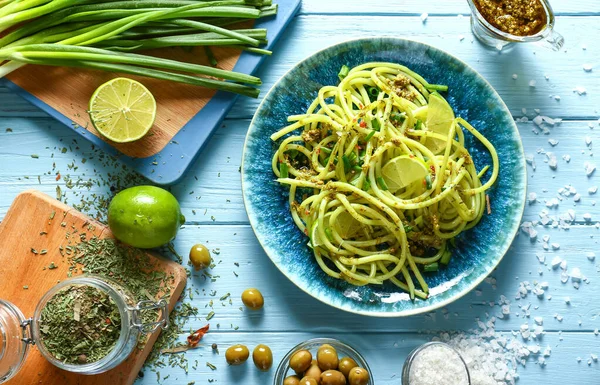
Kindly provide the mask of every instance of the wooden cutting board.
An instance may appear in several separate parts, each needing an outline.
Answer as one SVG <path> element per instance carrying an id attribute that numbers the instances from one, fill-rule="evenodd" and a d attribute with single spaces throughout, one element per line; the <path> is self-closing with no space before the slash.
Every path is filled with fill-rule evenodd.
<path id="1" fill-rule="evenodd" d="M 26 191 L 17 196 L 0 225 L 0 293 L 0 297 L 13 303 L 29 318 L 33 315 L 36 305 L 43 295 L 60 280 L 66 279 L 70 263 L 59 252 L 59 246 L 67 244 L 67 231 L 71 239 L 84 232 L 88 234 L 88 239 L 93 235 L 102 238 L 111 237 L 110 229 L 72 208 L 42 193 L 35 191 Z M 18 374 L 5 384 L 10 385 L 32 385 L 36 384 L 53 385 L 129 385 L 134 382 L 159 333 L 151 334 L 143 350 L 135 350 L 125 362 L 110 371 L 94 376 L 88 376 L 67 372 L 57 368 L 43 358 L 36 347 L 31 347 L 26 362 Z M 186 284 L 186 272 L 182 266 L 174 262 L 151 255 L 155 260 L 156 268 L 173 275 L 174 279 L 170 284 L 171 295 L 169 305 L 169 312 L 173 309 Z M 32 248 L 38 251 L 47 250 L 47 254 L 33 254 Z M 53 262 L 58 267 L 54 269 L 43 269 Z M 49 219 L 54 211 L 54 219 Z"/>
<path id="2" fill-rule="evenodd" d="M 190 167 L 237 99 L 237 95 L 221 91 L 215 92 L 204 88 L 127 75 L 69 68 L 56 68 L 28 65 L 0 80 L 0 86 L 6 86 L 65 125 L 100 149 L 113 156 L 154 183 L 162 185 L 172 184 L 179 180 Z M 141 81 L 154 95 L 157 102 L 157 115 L 155 124 L 147 136 L 133 143 L 118 144 L 102 139 L 90 123 L 87 111 L 90 97 L 98 86 L 117 76 L 131 77 Z M 276 42 L 299 9 L 302 0 L 277 1 L 278 11 L 276 16 L 256 20 L 252 27 L 267 29 L 267 44 L 262 48 L 273 50 Z M 248 74 L 253 74 L 267 56 L 230 48 L 216 47 L 212 50 L 217 59 L 218 67 Z M 200 64 L 209 64 L 203 47 L 190 51 L 174 48 L 167 48 L 144 52 L 159 56 Z M 237 25 L 243 28 L 252 25 L 250 21 Z M 267 91 L 263 85 L 262 94 Z"/>
<path id="3" fill-rule="evenodd" d="M 53 67 L 28 65 L 9 75 L 8 79 L 61 114 L 70 118 L 73 123 L 108 143 L 122 153 L 130 157 L 143 158 L 153 156 L 160 152 L 190 120 L 194 116 L 202 109 L 215 94 L 215 90 L 184 84 L 137 76 L 91 70 L 87 70 L 64 67 Z M 154 96 L 157 103 L 156 122 L 147 136 L 133 143 L 116 143 L 103 138 L 91 124 L 88 112 L 88 104 L 91 96 L 98 87 L 108 81 L 121 76 L 134 79 L 145 85 Z M 179 48 L 146 51 L 144 54 L 185 62 L 210 66 L 208 59 L 202 47 L 197 47 L 190 51 Z M 236 49 L 215 47 L 213 52 L 221 69 L 232 70 L 240 57 L 241 51 Z M 239 28 L 251 28 L 251 23 L 245 23 Z"/>

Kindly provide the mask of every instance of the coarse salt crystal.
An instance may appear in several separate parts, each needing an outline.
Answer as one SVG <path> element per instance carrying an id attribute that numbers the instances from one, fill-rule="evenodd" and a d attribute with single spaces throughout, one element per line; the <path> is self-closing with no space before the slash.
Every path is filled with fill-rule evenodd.
<path id="1" fill-rule="evenodd" d="M 424 23 L 427 21 L 428 17 L 428 13 L 422 13 L 420 16 L 420 18 L 423 24 Z"/>
<path id="2" fill-rule="evenodd" d="M 584 64 L 583 66 L 583 70 L 587 72 L 591 72 L 593 68 L 594 67 L 590 64 Z"/>
<path id="3" fill-rule="evenodd" d="M 587 92 L 585 88 L 581 86 L 578 86 L 574 88 L 573 92 L 577 93 L 579 95 L 585 95 Z"/>
<path id="4" fill-rule="evenodd" d="M 590 222 L 592 219 L 592 217 L 590 213 L 586 213 L 583 215 L 583 219 L 587 222 Z"/>
<path id="5" fill-rule="evenodd" d="M 535 87 L 536 85 L 536 81 L 532 79 L 532 80 L 529 81 L 529 87 Z"/>
<path id="6" fill-rule="evenodd" d="M 595 259 L 595 253 L 593 252 L 588 252 L 587 251 L 586 256 L 589 261 L 594 261 Z"/>
<path id="7" fill-rule="evenodd" d="M 582 279 L 582 275 L 580 269 L 576 267 L 571 269 L 570 276 L 572 281 L 579 281 Z"/>
<path id="8" fill-rule="evenodd" d="M 530 192 L 528 196 L 528 200 L 530 204 L 534 203 L 537 199 L 537 194 L 534 192 Z"/>
<path id="9" fill-rule="evenodd" d="M 555 269 L 559 267 L 562 262 L 562 259 L 560 257 L 556 256 L 556 258 L 555 256 L 551 262 L 551 265 L 553 269 Z"/>
<path id="10" fill-rule="evenodd" d="M 548 142 L 550 145 L 554 147 L 554 146 L 558 145 L 559 141 L 554 139 L 549 139 Z"/>
<path id="11" fill-rule="evenodd" d="M 593 186 L 589 188 L 588 189 L 588 194 L 592 195 L 596 193 L 598 191 L 598 187 L 597 186 Z"/>
<path id="12" fill-rule="evenodd" d="M 518 77 L 518 75 L 517 74 L 513 74 L 512 77 L 512 79 L 516 80 Z"/>
<path id="13" fill-rule="evenodd" d="M 591 177 L 595 171 L 596 170 L 596 166 L 593 164 L 589 162 L 585 162 L 584 165 L 586 173 L 586 176 Z"/>

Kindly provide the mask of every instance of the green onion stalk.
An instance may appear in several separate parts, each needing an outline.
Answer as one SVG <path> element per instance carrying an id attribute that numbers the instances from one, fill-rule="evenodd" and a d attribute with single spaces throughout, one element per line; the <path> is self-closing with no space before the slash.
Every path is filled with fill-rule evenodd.
<path id="1" fill-rule="evenodd" d="M 258 28 L 231 28 L 237 23 L 275 15 L 278 7 L 269 0 L 123 0 L 119 1 L 63 0 L 0 0 L 0 30 L 4 33 L 0 40 L 0 77 L 4 77 L 27 64 L 53 66 L 61 66 L 119 72 L 189 84 L 256 97 L 259 92 L 260 79 L 250 75 L 216 68 L 218 64 L 211 47 L 228 47 L 269 56 L 271 51 L 259 47 L 267 43 L 267 30 Z M 210 66 L 155 57 L 142 52 L 166 47 L 203 47 Z"/>

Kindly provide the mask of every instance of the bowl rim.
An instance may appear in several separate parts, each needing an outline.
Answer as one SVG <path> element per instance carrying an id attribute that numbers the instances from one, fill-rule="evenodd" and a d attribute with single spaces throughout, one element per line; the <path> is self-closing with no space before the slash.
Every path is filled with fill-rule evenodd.
<path id="1" fill-rule="evenodd" d="M 414 39 L 402 38 L 390 36 L 374 36 L 346 40 L 332 44 L 309 55 L 288 69 L 273 85 L 259 104 L 248 127 L 243 146 L 241 165 L 241 180 L 242 196 L 246 212 L 248 216 L 250 225 L 261 246 L 271 261 L 283 275 L 302 291 L 310 296 L 327 305 L 346 312 L 373 317 L 390 318 L 404 317 L 426 313 L 439 309 L 463 297 L 474 289 L 481 283 L 496 269 L 507 253 L 517 234 L 524 213 L 527 193 L 527 170 L 524 149 L 520 133 L 507 105 L 495 89 L 482 75 L 469 65 L 455 56 L 444 50 Z M 448 56 L 468 69 L 482 82 L 486 85 L 499 102 L 501 107 L 511 116 L 511 127 L 518 140 L 518 151 L 522 158 L 523 180 L 525 185 L 522 191 L 520 206 L 517 212 L 518 219 L 507 235 L 499 254 L 499 258 L 486 270 L 486 274 L 482 274 L 474 279 L 462 290 L 451 297 L 431 305 L 399 311 L 380 311 L 358 310 L 339 304 L 333 303 L 306 288 L 291 275 L 287 274 L 274 260 L 269 249 L 263 240 L 261 234 L 257 229 L 254 216 L 250 214 L 252 210 L 246 194 L 245 182 L 247 177 L 245 170 L 246 156 L 252 127 L 256 126 L 257 112 L 262 110 L 270 96 L 281 82 L 294 70 L 319 54 L 337 47 L 352 44 L 364 44 L 374 40 L 383 40 L 414 43 L 440 52 Z"/>
<path id="2" fill-rule="evenodd" d="M 374 385 L 373 373 L 370 368 L 365 358 L 354 348 L 345 342 L 335 338 L 327 337 L 319 337 L 315 338 L 312 338 L 298 344 L 288 351 L 284 357 L 281 360 L 275 372 L 273 380 L 273 385 L 282 385 L 279 381 L 285 379 L 290 369 L 289 366 L 289 360 L 294 353 L 300 350 L 309 350 L 311 345 L 316 345 L 331 344 L 337 351 L 338 347 L 351 353 L 343 357 L 348 356 L 356 361 L 359 366 L 367 370 L 369 374 L 369 381 L 367 385 Z"/>

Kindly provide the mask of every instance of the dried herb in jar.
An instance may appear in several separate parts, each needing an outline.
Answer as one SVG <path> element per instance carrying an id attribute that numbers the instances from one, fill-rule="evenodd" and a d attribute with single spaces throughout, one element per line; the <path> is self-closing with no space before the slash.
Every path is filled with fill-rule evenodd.
<path id="1" fill-rule="evenodd" d="M 117 305 L 107 293 L 94 287 L 81 285 L 73 285 L 58 291 L 46 304 L 41 313 L 40 325 L 41 341 L 46 349 L 57 359 L 68 364 L 84 364 L 96 362 L 107 356 L 114 348 L 120 336 L 121 318 Z"/>

